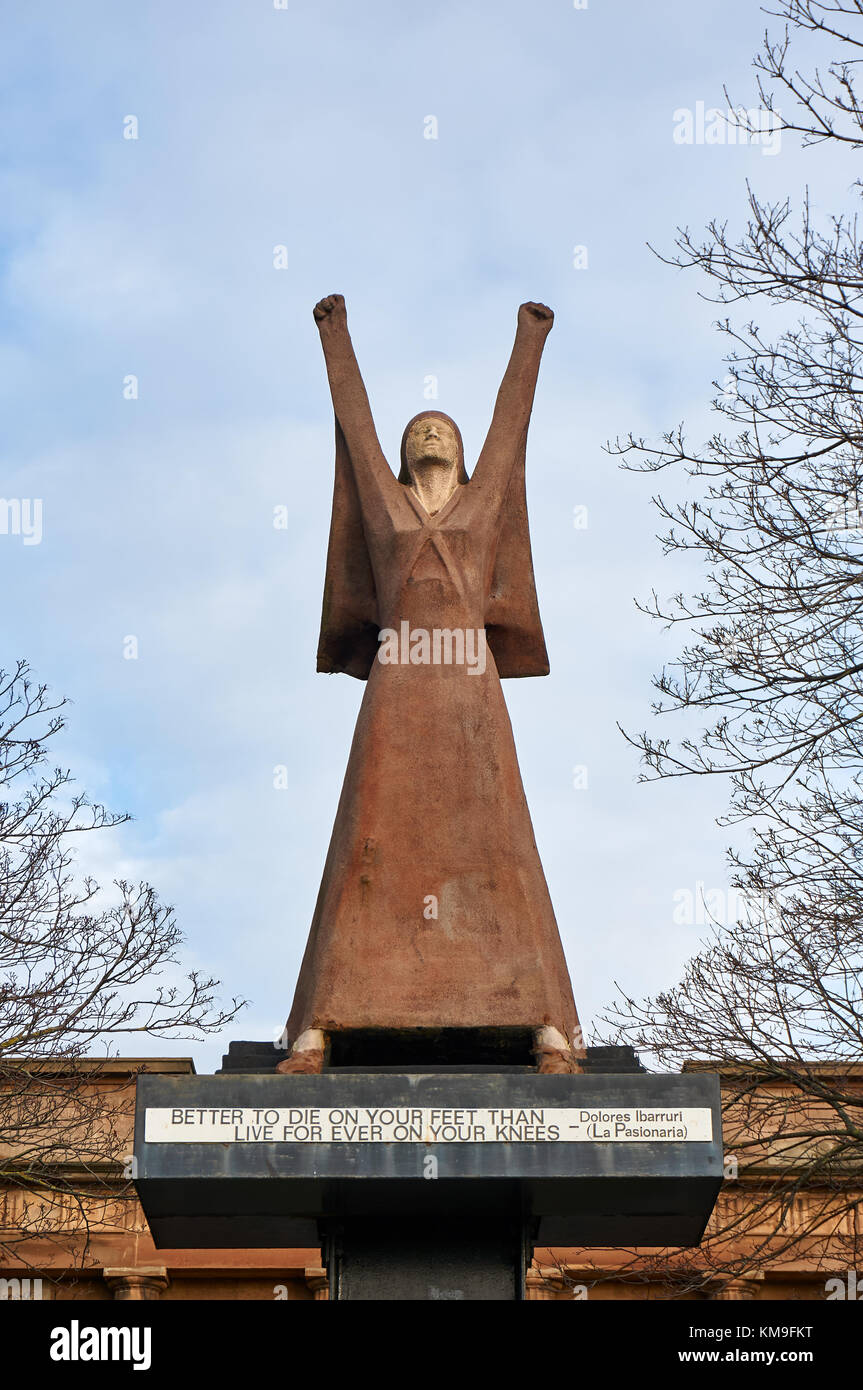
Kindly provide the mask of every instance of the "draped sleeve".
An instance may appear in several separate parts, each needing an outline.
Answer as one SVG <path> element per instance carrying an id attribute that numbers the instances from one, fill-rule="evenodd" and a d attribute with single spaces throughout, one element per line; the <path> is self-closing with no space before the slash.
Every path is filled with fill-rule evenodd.
<path id="1" fill-rule="evenodd" d="M 362 493 L 383 508 L 392 506 L 399 486 L 381 450 L 367 395 L 348 331 L 342 296 L 332 296 L 329 302 L 337 308 L 318 322 L 335 416 L 335 471 L 332 512 L 316 670 L 327 673 L 346 673 L 364 681 L 368 677 L 378 644 L 378 605 L 373 571 L 363 521 Z"/>
<path id="2" fill-rule="evenodd" d="M 502 516 L 486 613 L 487 640 L 501 678 L 548 675 L 550 668 L 536 593 L 526 501 L 525 468 L 525 436 L 514 464 L 502 510 Z"/>
<path id="3" fill-rule="evenodd" d="M 317 671 L 327 673 L 345 673 L 362 680 L 367 679 L 378 645 L 379 626 L 374 578 L 363 525 L 358 491 L 352 463 L 343 431 L 336 418 L 335 429 L 335 477 L 320 632 L 317 655 Z"/>
<path id="4" fill-rule="evenodd" d="M 527 305 L 524 309 L 542 309 L 544 317 L 536 319 L 530 316 L 520 317 L 512 353 L 497 397 L 492 422 L 471 481 L 486 494 L 489 507 L 499 511 L 500 522 L 486 610 L 487 639 L 501 678 L 548 675 L 549 663 L 537 600 L 528 522 L 525 473 L 527 436 L 542 352 L 554 316 L 543 306 Z"/>

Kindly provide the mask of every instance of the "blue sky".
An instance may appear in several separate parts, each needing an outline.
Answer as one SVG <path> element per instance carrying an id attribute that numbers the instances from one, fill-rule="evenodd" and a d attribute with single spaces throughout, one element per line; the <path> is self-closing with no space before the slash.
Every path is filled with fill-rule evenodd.
<path id="1" fill-rule="evenodd" d="M 675 893 L 725 885 L 722 785 L 690 781 L 637 786 L 637 755 L 618 732 L 648 724 L 651 673 L 674 656 L 677 641 L 637 612 L 632 599 L 696 583 L 697 571 L 662 558 L 649 498 L 657 482 L 624 474 L 601 446 L 629 429 L 652 436 L 684 419 L 696 440 L 710 432 L 711 381 L 723 375 L 720 341 L 696 279 L 660 264 L 645 243 L 670 249 L 677 223 L 699 228 L 714 214 L 743 226 L 747 178 L 762 195 L 798 199 L 809 182 L 816 217 L 845 200 L 853 172 L 786 139 L 774 157 L 757 148 L 675 144 L 674 111 L 723 104 L 723 82 L 738 102 L 756 104 L 750 63 L 766 21 L 752 0 L 612 0 L 423 4 L 245 0 L 28 3 L 0 20 L 0 405 L 0 497 L 43 499 L 42 542 L 1 534 L 0 666 L 26 656 L 37 675 L 73 701 L 62 754 L 92 795 L 136 820 L 86 848 L 86 867 L 103 877 L 146 877 L 176 909 L 187 939 L 187 960 L 253 1001 L 229 1036 L 275 1038 L 288 1013 L 363 687 L 356 680 L 314 674 L 332 475 L 332 417 L 312 307 L 324 293 L 342 292 L 383 445 L 393 462 L 405 421 L 425 407 L 424 380 L 438 377 L 438 405 L 462 425 L 469 468 L 483 439 L 522 299 L 545 300 L 557 313 L 539 384 L 527 460 L 536 577 L 552 668 L 550 679 L 505 683 L 522 771 L 583 1021 L 588 1024 L 620 983 L 636 994 L 670 985 L 703 929 L 674 921 Z M 228 1039 L 170 1046 L 211 1070 Z M 588 789 L 574 789 L 574 766 L 588 767 Z M 287 767 L 288 790 L 273 788 L 275 766 Z M 286 531 L 271 524 L 277 506 L 289 507 Z M 274 269 L 273 247 L 287 247 L 287 269 Z M 587 268 L 573 268 L 574 246 L 587 247 Z M 138 377 L 138 399 L 123 398 L 128 375 Z M 138 659 L 123 658 L 127 636 L 138 638 Z M 137 117 L 138 139 L 123 138 L 127 116 Z M 586 530 L 572 524 L 579 506 L 588 507 Z"/>

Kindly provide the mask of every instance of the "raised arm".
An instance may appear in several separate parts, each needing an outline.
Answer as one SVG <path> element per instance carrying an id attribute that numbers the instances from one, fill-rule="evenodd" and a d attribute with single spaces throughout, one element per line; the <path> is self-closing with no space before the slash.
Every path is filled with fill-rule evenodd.
<path id="1" fill-rule="evenodd" d="M 355 467 L 369 467 L 382 478 L 381 466 L 394 478 L 380 447 L 367 395 L 348 331 L 345 301 L 342 295 L 330 295 L 315 305 L 314 314 L 320 333 L 335 414 Z"/>
<path id="2" fill-rule="evenodd" d="M 490 427 L 471 480 L 505 493 L 514 464 L 524 443 L 532 408 L 541 357 L 546 339 L 553 323 L 553 312 L 546 305 L 530 302 L 519 307 L 516 336 L 510 359 L 499 390 Z"/>

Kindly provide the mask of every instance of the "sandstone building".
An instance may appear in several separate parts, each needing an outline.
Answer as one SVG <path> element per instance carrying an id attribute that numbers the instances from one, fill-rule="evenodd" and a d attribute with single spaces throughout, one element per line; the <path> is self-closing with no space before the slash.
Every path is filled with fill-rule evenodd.
<path id="1" fill-rule="evenodd" d="M 55 1097 L 67 1086 L 87 1101 L 69 1132 L 67 1149 L 22 1142 L 0 1145 L 0 1297 L 65 1300 L 157 1299 L 176 1300 L 326 1300 L 329 1289 L 319 1249 L 211 1250 L 156 1250 L 132 1187 L 132 1135 L 136 1079 L 142 1069 L 163 1074 L 193 1074 L 191 1058 L 126 1058 L 70 1065 L 66 1074 L 47 1076 L 31 1065 L 38 1095 L 53 1094 L 52 1124 L 67 1123 Z M 735 1133 L 734 1103 L 726 1129 L 726 1179 L 702 1249 L 679 1252 L 559 1249 L 539 1250 L 526 1280 L 529 1301 L 627 1300 L 819 1300 L 863 1295 L 863 1276 L 854 1272 L 863 1262 L 860 1209 L 863 1179 L 852 1171 L 841 1181 L 812 1181 L 805 1151 L 789 1166 L 789 1134 L 800 1149 L 799 1113 L 776 1084 L 757 1087 L 736 1134 L 748 1135 L 745 1161 L 729 1151 L 728 1134 Z M 593 1049 L 596 1070 L 622 1069 L 620 1058 L 602 1059 L 602 1049 Z M 723 1090 L 736 1097 L 734 1076 L 723 1074 Z M 88 1144 L 81 1143 L 80 1123 L 91 1126 Z"/>

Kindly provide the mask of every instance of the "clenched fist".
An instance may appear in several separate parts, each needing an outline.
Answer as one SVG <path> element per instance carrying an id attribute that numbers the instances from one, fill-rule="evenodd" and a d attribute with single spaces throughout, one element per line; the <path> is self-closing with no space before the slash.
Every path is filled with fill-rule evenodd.
<path id="1" fill-rule="evenodd" d="M 535 302 L 526 302 L 519 307 L 518 315 L 519 323 L 543 327 L 548 331 L 552 326 L 554 318 L 553 311 L 546 305 Z"/>
<path id="2" fill-rule="evenodd" d="M 318 324 L 346 317 L 346 310 L 344 297 L 338 293 L 323 298 L 317 303 L 314 309 L 314 317 Z"/>

